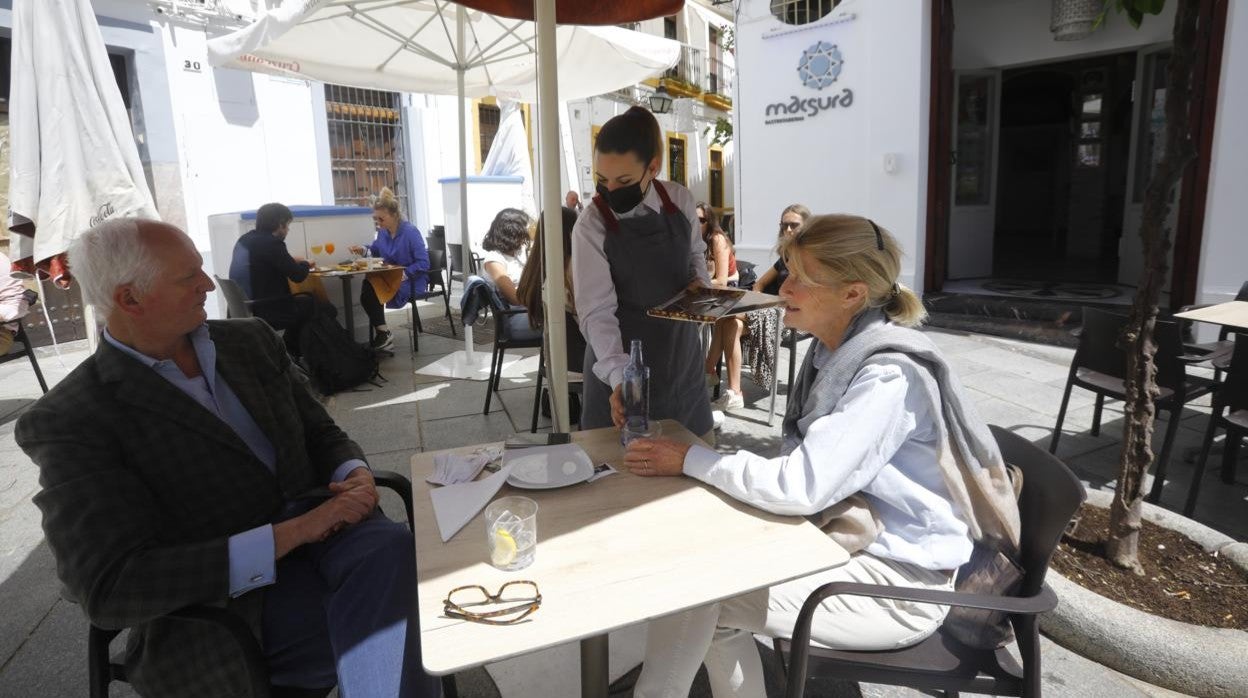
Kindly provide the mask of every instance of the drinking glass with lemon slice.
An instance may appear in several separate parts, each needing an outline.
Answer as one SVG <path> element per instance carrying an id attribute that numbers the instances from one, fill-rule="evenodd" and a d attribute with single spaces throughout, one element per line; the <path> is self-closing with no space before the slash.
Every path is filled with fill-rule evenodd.
<path id="1" fill-rule="evenodd" d="M 536 521 L 538 506 L 536 502 L 526 497 L 508 496 L 496 500 L 487 506 L 484 513 L 486 527 L 487 551 L 491 564 L 504 571 L 512 571 L 522 569 L 530 565 L 535 558 L 537 530 Z"/>

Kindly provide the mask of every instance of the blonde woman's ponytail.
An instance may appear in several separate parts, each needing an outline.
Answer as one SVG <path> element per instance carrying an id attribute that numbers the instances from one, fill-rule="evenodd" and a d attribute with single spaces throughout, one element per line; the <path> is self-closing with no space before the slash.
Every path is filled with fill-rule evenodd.
<path id="1" fill-rule="evenodd" d="M 921 300 L 916 293 L 904 285 L 897 283 L 891 296 L 884 304 L 883 309 L 888 318 L 896 324 L 907 327 L 914 327 L 919 325 L 927 318 L 927 312 Z"/>

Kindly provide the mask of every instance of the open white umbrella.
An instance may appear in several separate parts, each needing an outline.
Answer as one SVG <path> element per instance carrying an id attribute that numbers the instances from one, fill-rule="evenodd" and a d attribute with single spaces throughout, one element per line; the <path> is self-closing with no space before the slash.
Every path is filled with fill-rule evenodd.
<path id="1" fill-rule="evenodd" d="M 536 22 L 499 16 L 438 0 L 286 0 L 243 29 L 208 41 L 209 60 L 215 65 L 377 89 L 457 95 L 462 99 L 490 95 L 538 103 L 542 209 L 548 231 L 561 231 L 557 107 L 559 100 L 583 98 L 634 85 L 675 65 L 681 52 L 679 43 L 612 26 L 555 26 L 555 0 L 541 0 L 528 6 L 537 10 Z M 555 427 L 563 432 L 568 429 L 564 311 L 561 274 L 547 274 L 559 283 L 546 283 L 546 329 Z M 466 127 L 463 108 L 459 108 L 460 211 L 467 211 Z M 545 269 L 563 270 L 562 244 L 545 244 Z M 471 248 L 466 215 L 461 215 L 462 269 L 469 269 Z M 669 13 L 679 8 L 682 0 L 662 0 L 662 9 L 643 4 L 646 11 Z M 466 328 L 464 360 L 473 367 L 471 328 Z M 594 21 L 625 21 L 626 17 L 611 18 L 601 13 L 602 3 L 579 3 L 599 6 Z"/>
<path id="2" fill-rule="evenodd" d="M 142 168 L 130 123 L 111 68 L 104 42 L 90 4 L 84 0 L 16 0 L 13 5 L 12 74 L 10 102 L 10 226 L 17 235 L 14 268 L 32 274 L 37 269 L 64 288 L 71 282 L 63 255 L 74 237 L 105 218 L 135 216 L 158 217 Z M 94 341 L 94 321 L 87 314 L 87 335 Z"/>

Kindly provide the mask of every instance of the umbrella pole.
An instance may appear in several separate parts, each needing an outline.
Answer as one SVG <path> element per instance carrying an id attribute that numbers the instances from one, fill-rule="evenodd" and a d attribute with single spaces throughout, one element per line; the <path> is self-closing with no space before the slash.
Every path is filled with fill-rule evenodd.
<path id="1" fill-rule="evenodd" d="M 544 287 L 546 343 L 548 350 L 550 396 L 555 431 L 566 432 L 570 429 L 568 409 L 564 266 L 562 238 L 561 188 L 559 153 L 559 112 L 555 23 L 556 19 L 556 0 L 535 0 L 536 47 L 538 82 L 539 166 L 541 212 L 545 237 L 543 242 L 545 278 Z"/>
<path id="2" fill-rule="evenodd" d="M 465 289 L 471 265 L 472 252 L 468 221 L 467 194 L 467 162 L 466 151 L 467 145 L 465 103 L 465 56 L 466 46 L 465 29 L 466 11 L 464 5 L 456 4 L 456 14 L 458 57 L 456 69 L 457 73 L 459 174 L 459 189 L 461 248 L 462 253 L 461 268 Z M 472 325 L 464 324 L 465 356 L 468 366 L 475 364 Z"/>

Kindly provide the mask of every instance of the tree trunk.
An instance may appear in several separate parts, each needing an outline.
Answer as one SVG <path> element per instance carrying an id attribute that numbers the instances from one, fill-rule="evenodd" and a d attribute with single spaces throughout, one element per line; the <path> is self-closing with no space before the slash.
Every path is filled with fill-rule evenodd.
<path id="1" fill-rule="evenodd" d="M 1170 231 L 1166 226 L 1173 192 L 1195 155 L 1189 124 L 1192 69 L 1194 63 L 1199 0 L 1179 0 L 1176 11 L 1172 52 L 1168 67 L 1165 97 L 1166 122 L 1163 154 L 1145 191 L 1140 234 L 1143 243 L 1145 262 L 1122 340 L 1127 352 L 1124 440 L 1106 544 L 1106 556 L 1116 564 L 1143 574 L 1138 555 L 1138 547 L 1145 476 L 1154 456 L 1151 446 L 1157 394 L 1154 330 L 1158 313 L 1158 301 L 1168 273 L 1167 257 L 1172 244 Z"/>

